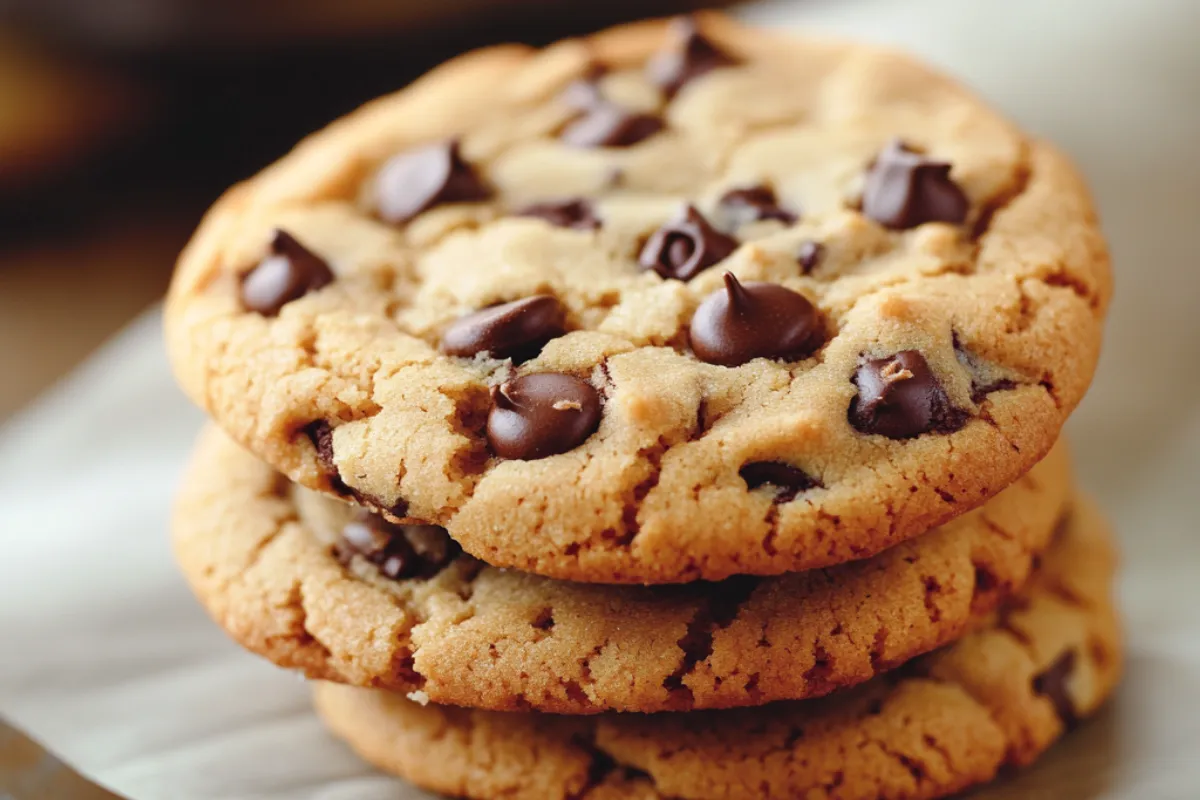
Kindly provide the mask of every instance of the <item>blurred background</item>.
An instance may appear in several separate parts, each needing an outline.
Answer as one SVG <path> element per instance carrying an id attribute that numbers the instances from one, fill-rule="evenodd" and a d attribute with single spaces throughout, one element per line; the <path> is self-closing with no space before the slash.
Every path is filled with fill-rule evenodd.
<path id="1" fill-rule="evenodd" d="M 0 0 L 0 343 L 0 423 L 27 408 L 0 436 L 0 599 L 7 560 L 29 631 L 0 616 L 27 643 L 40 642 L 43 620 L 64 618 L 56 597 L 44 597 L 42 571 L 21 568 L 22 557 L 41 559 L 81 531 L 62 495 L 91 497 L 89 529 L 107 569 L 93 570 L 89 551 L 56 561 L 57 574 L 87 575 L 90 613 L 72 619 L 73 644 L 95 670 L 125 674 L 132 668 L 106 646 L 117 602 L 171 597 L 194 611 L 172 570 L 161 530 L 175 473 L 196 423 L 167 377 L 153 317 L 134 327 L 81 376 L 41 402 L 30 401 L 162 296 L 175 257 L 204 211 L 222 190 L 285 153 L 299 138 L 372 97 L 401 87 L 433 65 L 466 49 L 503 40 L 540 44 L 626 20 L 729 3 L 656 0 Z M 906 47 L 956 74 L 1031 131 L 1054 140 L 1075 158 L 1093 186 L 1117 267 L 1118 289 L 1096 385 L 1069 425 L 1082 483 L 1113 515 L 1127 552 L 1122 591 L 1131 642 L 1131 673 L 1114 707 L 1042 772 L 1010 787 L 1014 797 L 1192 800 L 1197 797 L 1200 687 L 1200 537 L 1196 533 L 1200 430 L 1200 318 L 1195 311 L 1200 275 L 1194 233 L 1200 212 L 1200 49 L 1198 0 L 1012 0 L 989 4 L 956 0 L 758 0 L 735 5 L 734 12 L 756 23 L 834 32 Z M 6 642 L 0 640 L 0 690 L 9 689 L 5 710 L 92 774 L 119 764 L 109 732 L 79 722 L 86 688 L 69 686 L 78 669 L 38 682 L 44 664 L 58 664 L 47 645 L 4 674 Z M 0 800 L 108 799 L 0 722 Z M 125 749 L 152 752 L 159 729 L 124 719 Z M 172 779 L 157 762 L 140 762 L 139 780 Z M 1058 770 L 1062 781 L 1046 794 L 1045 772 Z M 131 575 L 154 579 L 133 592 Z"/>
<path id="2" fill-rule="evenodd" d="M 222 190 L 279 157 L 302 136 L 371 98 L 399 88 L 435 64 L 472 47 L 507 41 L 541 44 L 625 20 L 723 4 L 677 0 L 335 0 L 0 0 L 0 341 L 20 343 L 0 350 L 0 420 L 12 413 L 165 291 L 173 260 L 203 211 Z"/>

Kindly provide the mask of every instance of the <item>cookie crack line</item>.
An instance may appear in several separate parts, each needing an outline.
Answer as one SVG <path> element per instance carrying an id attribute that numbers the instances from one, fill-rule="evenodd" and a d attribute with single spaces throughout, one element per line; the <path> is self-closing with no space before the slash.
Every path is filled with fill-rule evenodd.
<path id="1" fill-rule="evenodd" d="M 698 666 L 712 655 L 714 637 L 717 631 L 727 628 L 737 620 L 742 608 L 761 583 L 761 579 L 751 576 L 735 576 L 719 583 L 710 584 L 704 600 L 688 623 L 684 635 L 676 642 L 683 654 L 675 671 L 663 679 L 663 687 L 670 693 L 672 710 L 684 711 L 692 708 L 695 702 L 692 690 L 686 684 L 686 679 Z"/>
<path id="2" fill-rule="evenodd" d="M 1028 138 L 1023 137 L 1020 143 L 1021 151 L 1015 171 L 1015 181 L 984 205 L 971 230 L 971 236 L 975 243 L 971 262 L 973 266 L 977 263 L 983 243 L 989 232 L 992 224 L 997 215 L 1011 206 L 1027 192 L 1033 177 L 1032 147 Z"/>
<path id="3" fill-rule="evenodd" d="M 283 536 L 288 525 L 299 522 L 299 516 L 295 508 L 289 506 L 285 512 L 273 520 L 270 530 L 255 543 L 235 572 L 224 578 L 215 589 L 220 593 L 226 593 L 232 584 L 245 581 L 250 573 L 254 572 L 270 547 Z M 260 500 L 276 500 L 286 498 L 290 482 L 283 475 L 277 475 L 276 479 L 258 495 Z"/>
<path id="4" fill-rule="evenodd" d="M 309 626 L 309 611 L 306 603 L 302 580 L 297 580 L 289 593 L 288 601 L 285 607 L 296 615 L 295 623 L 300 633 L 298 639 L 302 652 L 311 647 L 317 650 L 316 663 L 312 665 L 305 663 L 301 665 L 307 674 L 311 677 L 322 678 L 327 677 L 328 665 L 334 661 L 332 651 L 313 633 Z M 317 667 L 317 674 L 310 673 L 310 669 Z M 308 663 L 307 653 L 303 660 Z"/>
<path id="5" fill-rule="evenodd" d="M 438 72 L 463 76 L 391 98 L 315 137 L 283 162 L 221 201 L 183 258 L 167 314 L 173 357 L 186 385 L 240 440 L 302 482 L 331 489 L 404 522 L 433 521 L 491 561 L 569 579 L 636 583 L 722 576 L 732 570 L 769 574 L 822 565 L 821 553 L 798 552 L 825 537 L 826 517 L 771 506 L 745 556 L 699 552 L 666 564 L 648 564 L 667 548 L 631 547 L 646 526 L 680 515 L 703 516 L 709 488 L 727 490 L 715 467 L 697 482 L 694 500 L 661 505 L 662 455 L 645 483 L 627 487 L 622 473 L 589 463 L 587 499 L 626 493 L 620 522 L 597 522 L 568 501 L 553 504 L 558 520 L 546 527 L 516 501 L 538 474 L 581 484 L 560 462 L 532 464 L 496 450 L 466 394 L 508 372 L 510 381 L 544 371 L 579 378 L 614 352 L 650 350 L 649 342 L 715 365 L 761 352 L 757 340 L 741 348 L 714 347 L 685 323 L 719 271 L 730 268 L 729 308 L 754 296 L 750 278 L 780 279 L 767 244 L 795 232 L 830 245 L 811 287 L 806 266 L 789 260 L 801 289 L 792 305 L 817 297 L 826 339 L 808 368 L 786 367 L 786 389 L 803 393 L 817 368 L 843 369 L 835 344 L 897 349 L 875 328 L 843 330 L 844 317 L 884 291 L 897 296 L 887 316 L 931 334 L 931 323 L 902 319 L 910 283 L 938 294 L 986 272 L 1001 293 L 1015 280 L 1032 319 L 1026 338 L 1044 344 L 1067 292 L 1101 317 L 1107 289 L 1090 203 L 1057 153 L 1013 128 L 966 92 L 928 78 L 953 104 L 938 94 L 929 118 L 881 148 L 876 140 L 901 128 L 888 116 L 826 153 L 821 139 L 860 116 L 830 114 L 838 97 L 869 122 L 876 98 L 855 93 L 885 62 L 865 47 L 844 69 L 841 50 L 813 48 L 813 71 L 799 82 L 837 90 L 771 108 L 735 103 L 727 126 L 710 126 L 707 114 L 732 101 L 721 81 L 753 88 L 756 71 L 730 72 L 676 96 L 640 76 L 646 59 L 666 47 L 649 34 L 607 66 L 610 74 L 597 78 L 565 45 L 552 49 L 563 60 L 552 76 L 535 79 L 544 57 L 511 51 L 486 78 L 495 97 L 471 96 L 486 80 L 457 65 Z M 845 550 L 857 557 L 893 544 L 936 519 L 916 501 L 886 496 L 889 481 L 911 464 L 917 445 L 896 444 L 871 479 L 879 499 L 848 515 Z M 547 344 L 530 362 L 506 365 L 459 342 L 447 351 L 444 327 L 484 313 L 489 334 L 532 334 L 518 323 L 532 293 L 567 309 L 566 318 L 539 322 L 572 337 L 570 343 Z M 1027 392 L 999 412 L 964 403 L 957 385 L 950 396 L 1012 447 L 991 468 L 996 486 L 1028 463 L 1062 425 Z M 307 417 L 355 427 L 338 434 L 342 469 L 318 473 L 302 440 L 278 441 L 298 425 L 301 405 Z M 1053 352 L 1039 382 L 1063 417 L 1091 376 L 1086 357 L 1065 366 Z M 631 100 L 614 129 L 582 149 L 558 146 L 563 125 Z M 772 67 L 773 51 L 730 22 L 706 17 L 714 38 L 750 67 Z M 553 197 L 519 167 L 541 152 L 561 162 L 570 197 Z M 701 266 L 695 281 L 655 281 L 651 272 L 633 274 L 647 232 L 661 240 L 652 273 Z M 408 132 L 401 111 L 445 90 L 447 118 Z M 939 490 L 946 517 L 982 500 L 984 477 Z M 1044 248 L 1045 226 L 1029 218 L 1061 194 L 1064 245 Z M 1012 331 L 987 354 L 996 366 L 1021 374 L 1031 369 Z M 700 178 L 673 179 L 673 161 L 708 140 Z M 383 431 L 426 431 L 440 440 L 416 457 L 410 442 L 379 443 Z M 650 206 L 668 198 L 693 201 L 697 208 L 655 229 L 660 212 Z M 839 506 L 848 492 L 836 469 L 824 470 L 829 487 L 811 507 Z M 626 123 L 641 113 L 664 123 L 667 133 L 642 143 Z M 700 374 L 701 427 L 708 399 L 735 392 L 708 371 Z M 579 73 L 590 87 L 583 108 L 552 95 Z M 608 443 L 621 432 L 606 424 L 580 425 L 575 448 L 594 434 Z M 981 345 L 995 325 L 960 319 L 970 344 Z M 494 519 L 508 519 L 533 535 L 500 542 Z M 956 437 L 955 425 L 942 403 L 936 411 L 936 434 Z M 252 265 L 262 243 L 252 241 L 268 224 L 276 231 L 262 262 Z M 581 253 L 595 258 L 568 279 L 562 265 Z M 255 321 L 229 307 L 230 293 L 263 316 Z M 536 555 L 551 526 L 563 551 Z M 740 215 L 727 219 L 718 197 L 736 196 Z M 781 144 L 795 162 L 759 163 Z M 648 205 L 624 220 L 628 190 Z M 456 264 L 469 272 L 448 283 L 437 268 Z M 442 394 L 436 403 L 419 400 L 423 381 Z M 858 203 L 845 195 L 855 192 L 852 169 L 866 180 Z M 711 454 L 712 438 L 695 436 L 699 457 Z M 794 129 L 814 152 L 776 135 Z M 402 197 L 386 176 L 408 175 Z M 923 67 L 898 60 L 890 66 L 920 75 Z M 288 279 L 279 291 L 263 282 L 276 273 Z M 885 451 L 860 441 L 867 461 Z M 246 374 L 246 361 L 256 360 L 267 372 Z M 969 148 L 979 127 L 987 149 Z M 503 268 L 474 275 L 475 262 Z M 967 309 L 951 303 L 946 324 Z M 897 91 L 914 91 L 915 82 L 896 81 Z M 963 435 L 990 442 L 987 429 Z M 643 174 L 650 153 L 661 167 Z M 882 514 L 881 526 L 859 524 Z M 829 460 L 819 445 L 812 460 Z M 748 423 L 733 412 L 732 428 Z"/>
<path id="6" fill-rule="evenodd" d="M 918 788 L 930 779 L 928 770 L 924 762 L 905 752 L 901 752 L 890 746 L 885 739 L 878 737 L 867 738 L 860 746 L 860 750 L 872 745 L 887 757 L 898 764 L 901 768 L 909 773 Z"/>
<path id="7" fill-rule="evenodd" d="M 322 684 L 314 689 L 318 710 L 335 732 L 375 764 L 427 788 L 445 790 L 459 775 L 428 769 L 429 741 L 450 728 L 453 734 L 439 738 L 452 749 L 439 752 L 438 763 L 465 763 L 475 778 L 459 790 L 480 798 L 497 794 L 484 774 L 497 775 L 500 788 L 520 784 L 520 796 L 597 798 L 615 796 L 662 797 L 775 796 L 940 797 L 989 781 L 1008 766 L 1025 766 L 1050 747 L 1073 722 L 1092 715 L 1113 690 L 1120 668 L 1119 634 L 1113 605 L 1116 547 L 1094 510 L 1089 507 L 1056 541 L 1039 574 L 1008 606 L 1029 631 L 1028 641 L 1014 641 L 999 617 L 990 619 L 975 632 L 855 691 L 816 703 L 784 703 L 759 708 L 689 714 L 608 714 L 583 720 L 546 715 L 511 715 L 433 706 L 422 709 L 388 694 Z M 1091 605 L 1079 609 L 1063 606 L 1051 586 L 1066 581 Z"/>
<path id="8" fill-rule="evenodd" d="M 563 800 L 589 800 L 597 790 L 603 790 L 611 778 L 617 778 L 624 782 L 631 781 L 648 784 L 652 791 L 657 792 L 657 785 L 652 774 L 632 764 L 624 763 L 597 743 L 597 729 L 593 725 L 590 731 L 573 737 L 573 742 L 587 753 L 591 760 L 585 776 L 583 785 L 578 789 L 567 794 Z"/>
<path id="9" fill-rule="evenodd" d="M 224 597 L 211 595 L 204 563 L 186 571 L 204 602 L 234 633 L 275 629 L 276 616 L 253 601 L 273 597 L 269 585 L 303 581 L 305 613 L 317 612 L 317 624 L 306 623 L 306 631 L 332 651 L 317 668 L 293 655 L 305 644 L 298 630 L 275 632 L 272 644 L 250 639 L 246 645 L 286 667 L 304 667 L 329 679 L 405 693 L 421 686 L 430 702 L 473 705 L 500 710 L 512 708 L 511 692 L 522 686 L 534 709 L 584 715 L 610 710 L 710 709 L 813 696 L 853 684 L 943 644 L 994 608 L 1004 595 L 973 581 L 942 605 L 941 621 L 921 622 L 917 615 L 929 575 L 945 586 L 974 565 L 973 549 L 999 537 L 981 524 L 969 531 L 936 531 L 928 546 L 913 545 L 875 566 L 863 564 L 816 572 L 804 579 L 740 577 L 732 581 L 663 588 L 584 587 L 493 569 L 456 550 L 442 530 L 388 524 L 333 501 L 297 488 L 285 494 L 300 516 L 287 539 L 235 593 L 246 607 L 230 617 Z M 175 521 L 176 535 L 222 552 L 250 551 L 264 520 L 293 514 L 279 502 L 270 469 L 210 429 L 181 499 L 190 511 Z M 637 620 L 651 614 L 673 628 L 672 643 L 631 623 L 615 628 L 587 618 L 580 605 L 606 607 L 620 619 Z M 903 597 L 916 626 L 895 632 L 872 595 Z M 1039 471 L 1050 503 L 1067 491 L 1066 462 L 1061 457 Z M 216 496 L 241 509 L 241 493 L 251 505 L 218 523 L 195 516 Z M 655 664 L 629 685 L 618 674 L 635 649 Z M 1030 554 L 1007 551 L 995 554 L 1004 576 L 1024 574 Z M 1049 540 L 1054 510 L 1032 508 L 1030 539 Z M 877 572 L 895 563 L 904 579 L 890 589 L 878 583 Z M 498 660 L 476 679 L 466 675 L 488 647 Z M 795 663 L 799 653 L 810 674 L 779 675 L 781 664 Z M 775 620 L 774 613 L 790 596 L 796 621 Z M 732 662 L 730 647 L 752 646 L 747 655 Z M 1022 505 L 1022 493 L 1007 496 L 1010 510 Z M 916 565 L 920 554 L 931 554 L 930 564 Z M 517 683 L 505 677 L 516 669 L 523 675 Z M 801 620 L 822 620 L 815 628 Z"/>

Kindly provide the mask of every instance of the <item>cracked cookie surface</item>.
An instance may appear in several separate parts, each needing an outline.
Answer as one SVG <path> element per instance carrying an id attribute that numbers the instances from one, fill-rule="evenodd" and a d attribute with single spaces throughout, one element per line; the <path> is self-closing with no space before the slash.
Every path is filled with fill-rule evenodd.
<path id="1" fill-rule="evenodd" d="M 739 576 L 714 583 L 650 587 L 578 584 L 488 566 L 455 550 L 437 530 L 387 525 L 378 518 L 364 519 L 346 505 L 295 486 L 212 427 L 202 437 L 176 507 L 173 530 L 178 562 L 203 604 L 234 639 L 282 666 L 302 670 L 312 677 L 413 694 L 436 702 L 503 710 L 533 709 L 571 714 L 737 707 L 819 695 L 858 683 L 956 639 L 1026 582 L 1032 565 L 1070 512 L 1069 467 L 1062 445 L 1016 483 L 979 509 L 870 559 L 811 572 L 772 577 Z"/>
<path id="2" fill-rule="evenodd" d="M 234 438 L 297 482 L 387 513 L 395 520 L 443 525 L 468 552 L 493 565 L 588 582 L 667 583 L 819 568 L 872 555 L 983 503 L 1044 457 L 1091 380 L 1111 289 L 1108 256 L 1087 191 L 1069 163 L 1047 144 L 1032 140 L 955 83 L 902 55 L 865 46 L 778 36 L 705 14 L 691 32 L 658 22 L 625 27 L 537 51 L 507 46 L 469 54 L 330 126 L 216 204 L 180 260 L 165 313 L 168 349 L 181 384 Z"/>
<path id="3" fill-rule="evenodd" d="M 526 800 L 744 800 L 790 797 L 834 800 L 922 800 L 947 796 L 992 779 L 1002 768 L 1028 765 L 1070 728 L 1097 710 L 1114 688 L 1121 670 L 1120 636 L 1111 597 L 1115 553 L 1109 533 L 1093 509 L 1084 504 L 1044 557 L 1040 568 L 1016 602 L 957 643 L 859 687 L 816 700 L 772 704 L 762 708 L 655 715 L 606 715 L 584 718 L 492 712 L 418 704 L 396 694 L 327 683 L 315 685 L 316 708 L 333 732 L 372 764 L 429 789 L 457 797 Z"/>

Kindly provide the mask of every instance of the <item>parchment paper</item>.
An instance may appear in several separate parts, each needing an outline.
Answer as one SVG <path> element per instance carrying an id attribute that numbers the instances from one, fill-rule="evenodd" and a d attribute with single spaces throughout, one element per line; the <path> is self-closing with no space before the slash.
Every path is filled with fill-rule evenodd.
<path id="1" fill-rule="evenodd" d="M 1119 267 L 1119 291 L 1099 379 L 1071 425 L 1082 481 L 1107 507 L 1119 527 L 1127 557 L 1120 590 L 1129 636 L 1129 674 L 1115 702 L 1028 773 L 982 794 L 986 798 L 1189 800 L 1200 796 L 1200 547 L 1195 521 L 1200 480 L 1200 251 L 1195 242 L 1200 224 L 1200 58 L 1194 40 L 1200 25 L 1200 4 L 1187 0 L 1010 0 L 1003 2 L 825 2 L 760 4 L 744 14 L 760 22 L 805 24 L 909 46 L 956 71 L 1033 130 L 1051 137 L 1075 155 L 1094 183 Z M 84 774 L 134 800 L 265 798 L 418 798 L 424 795 L 370 771 L 320 730 L 301 680 L 239 651 L 202 615 L 171 565 L 165 526 L 171 494 L 200 418 L 172 387 L 159 339 L 157 316 L 142 318 L 88 364 L 0 435 L 0 712 Z"/>

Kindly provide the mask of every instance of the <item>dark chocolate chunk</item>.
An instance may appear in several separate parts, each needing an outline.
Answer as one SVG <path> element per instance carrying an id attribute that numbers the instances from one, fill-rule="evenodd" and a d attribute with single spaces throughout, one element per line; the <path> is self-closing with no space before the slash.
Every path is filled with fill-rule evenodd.
<path id="1" fill-rule="evenodd" d="M 493 192 L 471 165 L 462 158 L 458 141 L 450 140 L 421 147 L 395 156 L 385 163 L 379 173 L 376 186 L 376 205 L 380 218 L 395 225 L 406 222 L 420 213 L 437 205 L 460 202 L 477 202 L 490 198 Z"/>
<path id="2" fill-rule="evenodd" d="M 745 464 L 739 471 L 739 475 L 746 483 L 748 488 L 753 490 L 765 485 L 776 487 L 775 503 L 789 502 L 802 492 L 812 488 L 821 486 L 820 482 L 813 478 L 797 467 L 781 462 L 765 461 Z"/>
<path id="3" fill-rule="evenodd" d="M 1074 702 L 1067 689 L 1067 684 L 1075 669 L 1077 658 L 1076 650 L 1068 650 L 1061 655 L 1042 672 L 1033 678 L 1033 689 L 1036 694 L 1046 697 L 1051 703 L 1065 728 L 1072 729 L 1079 723 L 1079 717 Z"/>
<path id="4" fill-rule="evenodd" d="M 382 574 L 394 580 L 410 578 L 430 578 L 438 573 L 461 553 L 461 549 L 441 527 L 428 525 L 398 525 L 388 522 L 378 515 L 362 512 L 343 527 L 340 538 L 334 549 L 335 554 L 343 564 L 348 564 L 355 554 L 361 556 L 379 568 Z"/>
<path id="5" fill-rule="evenodd" d="M 547 201 L 530 205 L 516 211 L 517 216 L 535 217 L 545 220 L 554 226 L 587 230 L 599 228 L 601 224 L 590 201 L 582 197 L 557 201 Z"/>
<path id="6" fill-rule="evenodd" d="M 503 459 L 534 460 L 566 452 L 583 443 L 598 427 L 601 415 L 601 405 L 599 393 L 586 381 L 562 373 L 536 373 L 516 378 L 493 389 L 493 407 L 487 419 L 487 437 L 493 451 Z"/>
<path id="7" fill-rule="evenodd" d="M 930 369 L 924 356 L 916 350 L 907 350 L 885 358 L 864 361 L 858 368 L 852 380 L 859 392 L 851 403 L 848 416 L 851 426 L 864 433 L 881 435 L 894 439 L 912 438 L 928 432 L 949 433 L 962 428 L 968 417 L 967 413 L 953 407 L 940 383 Z"/>
<path id="8" fill-rule="evenodd" d="M 566 125 L 558 137 L 570 146 L 584 148 L 607 147 L 623 148 L 632 146 L 654 135 L 664 129 L 665 125 L 661 118 L 653 114 L 631 111 L 610 102 L 599 100 L 590 105 L 583 114 Z"/>
<path id="9" fill-rule="evenodd" d="M 862 213 L 888 228 L 906 229 L 930 222 L 964 223 L 969 209 L 969 201 L 962 189 L 950 178 L 951 164 L 929 159 L 898 140 L 894 140 L 885 147 L 868 170 L 862 200 Z"/>
<path id="10" fill-rule="evenodd" d="M 673 97 L 687 83 L 715 69 L 735 65 L 739 60 L 720 49 L 700 32 L 695 20 L 689 16 L 675 20 L 672 26 L 674 40 L 669 47 L 652 58 L 646 68 L 647 78 L 669 97 Z"/>
<path id="11" fill-rule="evenodd" d="M 788 225 L 797 221 L 798 215 L 778 205 L 774 191 L 768 186 L 760 185 L 752 187 L 731 190 L 720 198 L 719 205 L 728 228 L 734 228 L 752 222 L 762 220 L 776 220 Z"/>
<path id="12" fill-rule="evenodd" d="M 304 430 L 314 447 L 319 462 L 326 472 L 337 473 L 333 447 L 332 432 L 332 426 L 324 420 L 317 420 L 307 425 Z"/>
<path id="13" fill-rule="evenodd" d="M 824 246 L 820 243 L 813 240 L 805 240 L 800 246 L 797 252 L 797 260 L 800 265 L 803 274 L 810 274 L 816 267 L 824 254 Z"/>
<path id="14" fill-rule="evenodd" d="M 324 420 L 317 420 L 306 426 L 304 431 L 315 448 L 318 461 L 328 477 L 330 485 L 335 492 L 343 496 L 351 496 L 356 493 L 342 480 L 335 461 L 333 443 L 332 426 Z"/>
<path id="15" fill-rule="evenodd" d="M 268 317 L 277 315 L 284 305 L 295 300 L 332 282 L 334 276 L 327 263 L 298 242 L 292 235 L 276 228 L 270 247 L 270 254 L 242 278 L 240 291 L 243 307 Z"/>
<path id="16" fill-rule="evenodd" d="M 691 205 L 687 205 L 677 217 L 663 225 L 648 239 L 639 256 L 639 263 L 645 269 L 652 269 L 664 278 L 688 281 L 703 270 L 723 260 L 736 250 L 739 244 L 737 240 L 718 231 Z"/>
<path id="17" fill-rule="evenodd" d="M 459 318 L 443 334 L 441 348 L 446 354 L 469 357 L 485 351 L 497 359 L 511 358 L 518 363 L 536 356 L 547 342 L 565 333 L 565 310 L 556 297 L 549 295 L 537 295 L 484 309 Z"/>
<path id="18" fill-rule="evenodd" d="M 693 316 L 689 330 L 692 349 L 696 356 L 705 362 L 727 366 L 737 366 L 759 357 L 796 361 L 807 357 L 821 345 L 824 335 L 820 314 L 810 301 L 802 295 L 778 284 L 763 282 L 740 283 L 732 273 L 725 272 L 725 287 L 709 295 L 701 304 Z"/>

